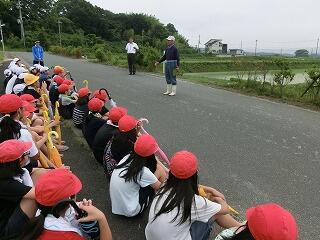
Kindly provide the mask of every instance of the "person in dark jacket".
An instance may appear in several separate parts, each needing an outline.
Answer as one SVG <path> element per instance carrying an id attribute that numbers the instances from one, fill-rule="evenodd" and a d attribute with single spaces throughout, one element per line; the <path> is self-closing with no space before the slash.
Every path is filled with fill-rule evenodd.
<path id="1" fill-rule="evenodd" d="M 179 70 L 180 62 L 179 52 L 175 45 L 175 37 L 170 35 L 167 39 L 167 48 L 165 51 L 165 53 L 160 60 L 155 63 L 155 66 L 164 61 L 166 61 L 165 66 L 165 75 L 167 84 L 167 88 L 166 92 L 162 93 L 165 95 L 174 96 L 176 95 L 177 84 L 176 77 L 176 70 Z"/>
<path id="2" fill-rule="evenodd" d="M 90 147 L 91 148 L 96 134 L 99 129 L 103 125 L 108 121 L 104 119 L 103 119 L 100 113 L 99 113 L 104 104 L 100 99 L 96 98 L 92 98 L 88 103 L 89 113 L 87 117 L 85 119 L 83 125 L 82 131 L 85 139 Z"/>
<path id="3" fill-rule="evenodd" d="M 127 109 L 126 109 L 122 107 L 114 107 L 110 109 L 109 114 L 109 120 L 104 124 L 100 127 L 95 136 L 92 145 L 92 150 L 94 155 L 96 159 L 99 163 L 102 163 L 103 159 L 104 151 L 107 144 L 112 137 L 112 136 L 118 132 L 118 122 L 121 118 L 127 114 Z"/>

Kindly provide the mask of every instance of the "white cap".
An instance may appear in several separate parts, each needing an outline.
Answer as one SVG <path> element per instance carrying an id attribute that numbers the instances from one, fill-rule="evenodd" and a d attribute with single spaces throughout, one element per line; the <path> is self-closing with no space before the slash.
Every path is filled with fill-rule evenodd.
<path id="1" fill-rule="evenodd" d="M 22 73 L 18 75 L 19 80 L 20 79 L 24 79 L 24 77 L 25 77 L 27 73 Z"/>
<path id="2" fill-rule="evenodd" d="M 7 77 L 11 75 L 12 73 L 12 71 L 8 69 L 4 70 L 4 75 Z"/>
<path id="3" fill-rule="evenodd" d="M 18 75 L 22 73 L 27 73 L 28 71 L 28 70 L 22 67 L 17 67 L 15 70 L 15 74 Z"/>
<path id="4" fill-rule="evenodd" d="M 14 94 L 17 94 L 22 93 L 26 86 L 26 84 L 18 84 L 14 86 L 13 89 Z"/>
<path id="5" fill-rule="evenodd" d="M 35 66 L 31 66 L 29 69 L 30 72 L 35 69 L 37 68 Z"/>
<path id="6" fill-rule="evenodd" d="M 20 59 L 18 58 L 14 58 L 13 61 L 16 62 L 20 61 Z"/>
<path id="7" fill-rule="evenodd" d="M 34 64 L 33 66 L 38 70 L 39 70 L 43 67 L 39 64 Z"/>
<path id="8" fill-rule="evenodd" d="M 49 68 L 45 66 L 40 68 L 40 72 L 42 73 L 49 70 Z"/>
<path id="9" fill-rule="evenodd" d="M 171 41 L 175 41 L 175 37 L 173 36 L 168 36 L 166 39 L 166 40 Z"/>

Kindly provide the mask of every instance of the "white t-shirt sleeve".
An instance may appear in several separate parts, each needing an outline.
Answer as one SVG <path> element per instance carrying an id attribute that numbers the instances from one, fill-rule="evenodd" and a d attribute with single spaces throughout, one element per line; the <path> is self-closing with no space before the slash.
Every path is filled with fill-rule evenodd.
<path id="1" fill-rule="evenodd" d="M 125 50 L 128 50 L 128 43 L 125 48 Z"/>
<path id="2" fill-rule="evenodd" d="M 195 195 L 195 199 L 196 209 L 192 208 L 191 213 L 191 218 L 195 221 L 199 221 L 206 222 L 212 217 L 218 213 L 221 209 L 221 205 L 217 203 L 213 202 L 198 195 Z"/>
<path id="3" fill-rule="evenodd" d="M 143 167 L 142 171 L 141 172 L 141 178 L 138 177 L 138 184 L 142 187 L 146 187 L 155 183 L 159 180 L 157 178 L 147 167 Z"/>
<path id="4" fill-rule="evenodd" d="M 32 136 L 29 131 L 25 129 L 22 129 L 20 130 L 21 136 L 18 140 L 20 140 L 24 142 L 32 142 L 32 146 L 30 150 L 30 155 L 28 156 L 33 157 L 38 154 L 38 150 L 34 141 L 33 140 Z"/>
<path id="5" fill-rule="evenodd" d="M 139 49 L 138 45 L 135 43 L 134 42 L 134 47 L 137 49 Z"/>

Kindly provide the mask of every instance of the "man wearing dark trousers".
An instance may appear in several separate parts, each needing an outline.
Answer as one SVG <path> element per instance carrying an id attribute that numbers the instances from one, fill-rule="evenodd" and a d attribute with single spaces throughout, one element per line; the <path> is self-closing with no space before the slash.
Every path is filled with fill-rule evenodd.
<path id="1" fill-rule="evenodd" d="M 129 75 L 135 75 L 136 71 L 135 64 L 135 57 L 136 53 L 139 49 L 138 45 L 134 42 L 132 37 L 130 37 L 125 49 L 127 52 L 128 63 L 129 69 Z"/>

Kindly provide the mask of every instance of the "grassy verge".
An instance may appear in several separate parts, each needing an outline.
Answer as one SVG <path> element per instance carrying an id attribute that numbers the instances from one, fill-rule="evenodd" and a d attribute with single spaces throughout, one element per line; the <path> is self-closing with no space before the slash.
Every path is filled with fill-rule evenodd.
<path id="1" fill-rule="evenodd" d="M 274 100 L 284 102 L 295 105 L 309 108 L 315 110 L 320 110 L 320 100 L 314 97 L 314 92 L 312 91 L 309 92 L 302 97 L 301 96 L 307 87 L 307 83 L 292 84 L 285 86 L 282 98 L 280 95 L 280 87 L 276 85 L 273 85 L 267 82 L 263 83 L 259 81 L 249 80 L 240 80 L 234 79 L 230 80 L 216 79 L 203 76 L 184 75 L 182 79 L 195 83 L 196 83 L 211 87 L 216 87 L 233 91 L 249 95 L 257 96 Z"/>
<path id="2" fill-rule="evenodd" d="M 1 50 L 0 55 L 0 61 L 3 61 L 4 59 L 4 54 Z"/>

